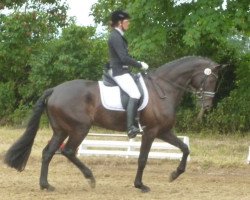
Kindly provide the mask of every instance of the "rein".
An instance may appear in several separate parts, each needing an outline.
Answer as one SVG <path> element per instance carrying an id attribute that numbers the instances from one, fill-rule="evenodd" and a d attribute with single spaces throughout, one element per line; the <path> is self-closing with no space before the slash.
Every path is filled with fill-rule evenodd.
<path id="1" fill-rule="evenodd" d="M 216 74 L 212 73 L 209 75 L 204 75 L 204 77 L 199 88 L 200 88 L 199 91 L 187 88 L 177 84 L 172 81 L 168 80 L 170 79 L 165 79 L 163 80 L 167 82 L 171 85 L 174 86 L 174 87 L 186 92 L 194 94 L 203 102 L 205 99 L 205 97 L 209 97 L 212 98 L 215 96 L 215 92 L 205 91 L 204 90 L 205 84 L 208 76 L 213 75 L 217 80 L 218 78 L 218 76 Z M 165 99 L 167 96 L 164 89 L 157 83 L 157 79 L 151 75 L 148 75 L 148 78 L 151 80 L 152 84 L 156 90 L 159 95 L 159 96 L 161 99 Z M 199 72 L 192 75 L 191 79 L 198 74 L 203 72 Z"/>
<path id="2" fill-rule="evenodd" d="M 157 79 L 151 75 L 148 75 L 148 78 L 151 80 L 152 84 L 156 90 L 159 95 L 159 96 L 161 99 L 165 99 L 167 96 L 164 89 L 162 89 L 162 87 L 157 83 Z M 174 87 L 187 92 L 191 93 L 196 94 L 196 91 L 195 91 L 191 89 L 186 88 L 177 84 L 176 84 L 173 82 L 167 79 L 165 79 L 163 80 L 167 82 L 171 85 L 174 86 Z"/>
<path id="3" fill-rule="evenodd" d="M 156 79 L 150 75 L 147 74 L 148 79 L 151 80 L 153 86 L 157 92 L 159 96 L 161 99 L 165 99 L 167 96 L 164 89 L 162 89 L 162 87 L 158 84 Z"/>

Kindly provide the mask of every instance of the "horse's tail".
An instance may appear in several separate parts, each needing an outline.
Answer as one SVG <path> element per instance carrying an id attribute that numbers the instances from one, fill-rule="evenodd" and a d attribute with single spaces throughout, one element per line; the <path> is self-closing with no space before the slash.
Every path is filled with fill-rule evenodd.
<path id="1" fill-rule="evenodd" d="M 29 121 L 26 129 L 22 136 L 10 147 L 5 156 L 4 162 L 9 166 L 16 169 L 16 170 L 20 171 L 24 170 L 25 167 L 31 152 L 35 137 L 39 128 L 39 124 L 41 116 L 46 106 L 46 99 L 52 94 L 53 90 L 54 89 L 47 89 L 43 94 L 38 100 L 36 103 L 34 107 L 33 113 Z"/>

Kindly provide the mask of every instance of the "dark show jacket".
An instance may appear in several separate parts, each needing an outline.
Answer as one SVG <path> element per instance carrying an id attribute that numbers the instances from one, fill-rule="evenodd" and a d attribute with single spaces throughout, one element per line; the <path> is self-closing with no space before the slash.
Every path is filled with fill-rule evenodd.
<path id="1" fill-rule="evenodd" d="M 118 30 L 115 29 L 114 28 L 110 34 L 110 36 L 108 42 L 109 51 L 110 61 L 110 67 L 112 68 L 113 76 L 118 76 L 129 72 L 128 66 L 132 66 L 141 68 L 142 67 L 141 63 L 140 63 L 131 57 L 128 52 L 128 46 L 127 41 L 121 34 Z"/>

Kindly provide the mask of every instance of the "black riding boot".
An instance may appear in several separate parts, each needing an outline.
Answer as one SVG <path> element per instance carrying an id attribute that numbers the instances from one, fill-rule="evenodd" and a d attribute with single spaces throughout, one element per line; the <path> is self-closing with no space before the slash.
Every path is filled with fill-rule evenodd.
<path id="1" fill-rule="evenodd" d="M 128 136 L 129 138 L 133 138 L 136 137 L 137 134 L 140 133 L 140 129 L 139 128 L 135 126 L 135 118 L 137 113 L 138 105 L 138 101 L 139 101 L 138 99 L 130 98 L 128 102 L 127 109 L 127 126 Z"/>

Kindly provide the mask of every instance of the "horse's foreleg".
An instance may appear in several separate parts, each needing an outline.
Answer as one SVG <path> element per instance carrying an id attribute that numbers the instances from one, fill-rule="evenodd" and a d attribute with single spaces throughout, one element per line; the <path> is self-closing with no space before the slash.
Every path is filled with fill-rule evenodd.
<path id="1" fill-rule="evenodd" d="M 76 167 L 78 167 L 85 177 L 86 178 L 89 180 L 89 183 L 92 188 L 95 188 L 95 179 L 93 175 L 91 170 L 83 163 L 76 157 L 76 152 L 78 147 L 81 143 L 85 136 L 83 135 L 80 137 L 82 138 L 76 137 L 80 135 L 78 134 L 76 134 L 71 137 L 69 137 L 69 138 L 63 150 L 62 149 L 62 154 L 68 158 Z"/>
<path id="2" fill-rule="evenodd" d="M 155 138 L 150 138 L 145 132 L 144 135 L 142 137 L 142 141 L 140 150 L 140 154 L 138 160 L 138 167 L 136 177 L 134 182 L 134 186 L 139 189 L 141 189 L 142 192 L 149 192 L 150 190 L 150 188 L 142 183 L 142 180 L 143 172 L 147 162 L 148 156 L 152 143 L 154 139 Z"/>
<path id="3" fill-rule="evenodd" d="M 66 138 L 68 136 L 61 134 L 63 135 L 56 135 L 54 134 L 52 138 L 45 148 L 44 149 L 42 155 L 42 162 L 40 178 L 40 188 L 42 189 L 46 189 L 49 191 L 53 191 L 55 188 L 48 183 L 48 170 L 49 164 L 56 151 L 57 151 L 62 143 Z"/>
<path id="4" fill-rule="evenodd" d="M 179 148 L 183 153 L 183 155 L 179 165 L 176 170 L 172 172 L 170 177 L 169 180 L 171 182 L 175 180 L 175 179 L 179 177 L 179 175 L 185 172 L 187 160 L 189 153 L 189 149 L 187 145 L 175 135 L 174 135 L 172 131 L 168 131 L 170 132 L 166 132 L 158 136 L 157 137 L 162 140 L 167 142 Z"/>

